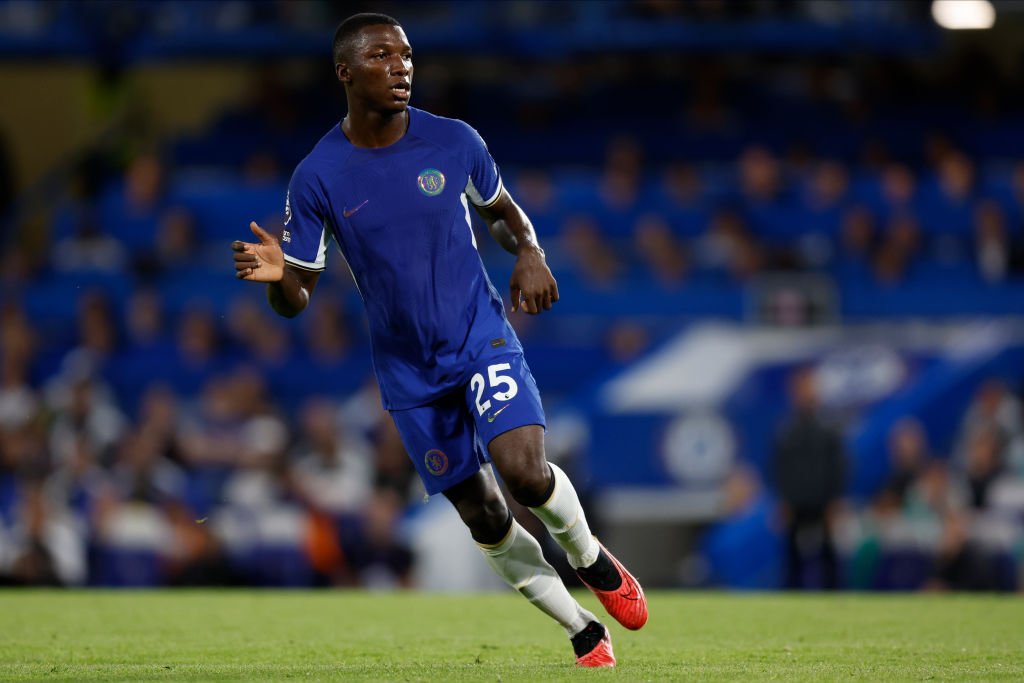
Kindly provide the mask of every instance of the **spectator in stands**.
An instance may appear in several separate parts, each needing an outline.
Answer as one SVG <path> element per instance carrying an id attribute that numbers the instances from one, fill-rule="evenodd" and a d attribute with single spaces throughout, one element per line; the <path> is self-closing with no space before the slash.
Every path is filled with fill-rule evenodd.
<path id="1" fill-rule="evenodd" d="M 745 281 L 760 271 L 766 262 L 766 256 L 755 240 L 741 215 L 734 210 L 722 209 L 714 215 L 706 233 L 698 240 L 695 250 L 695 261 L 700 267 L 716 272 L 723 272 L 739 281 Z"/>
<path id="2" fill-rule="evenodd" d="M 677 210 L 693 209 L 699 207 L 704 195 L 704 189 L 699 175 L 696 168 L 690 164 L 675 163 L 666 166 L 661 181 L 661 188 L 663 196 L 668 200 L 671 207 Z"/>
<path id="3" fill-rule="evenodd" d="M 165 337 L 165 313 L 162 300 L 157 290 L 151 289 L 136 289 L 125 304 L 124 326 L 128 348 L 135 352 L 158 351 L 165 357 L 171 349 Z"/>
<path id="4" fill-rule="evenodd" d="M 864 277 L 868 271 L 875 250 L 876 242 L 875 220 L 873 215 L 866 207 L 859 205 L 847 209 L 843 214 L 841 222 L 837 263 L 840 273 L 850 276 L 859 277 Z"/>
<path id="5" fill-rule="evenodd" d="M 15 428 L 25 423 L 35 414 L 39 402 L 37 394 L 31 383 L 30 376 L 37 337 L 23 310 L 11 301 L 7 301 L 0 308 L 0 441 L 5 429 Z"/>
<path id="6" fill-rule="evenodd" d="M 78 346 L 70 353 L 83 355 L 98 368 L 105 362 L 118 346 L 117 331 L 109 298 L 102 292 L 87 292 L 79 299 L 77 320 L 78 326 Z"/>
<path id="7" fill-rule="evenodd" d="M 45 481 L 45 498 L 56 505 L 66 507 L 75 514 L 82 524 L 90 524 L 97 500 L 109 491 L 109 476 L 107 471 L 100 467 L 95 450 L 87 438 L 82 434 L 77 434 L 68 445 L 69 452 L 53 454 L 57 466 Z"/>
<path id="8" fill-rule="evenodd" d="M 825 160 L 815 165 L 805 200 L 807 208 L 821 220 L 830 221 L 834 218 L 831 212 L 836 212 L 842 208 L 849 190 L 849 175 L 845 166 L 837 160 Z M 824 222 L 819 228 L 830 234 L 836 234 L 838 230 L 838 223 Z"/>
<path id="9" fill-rule="evenodd" d="M 791 375 L 789 385 L 793 411 L 783 424 L 775 441 L 773 457 L 774 478 L 780 499 L 782 516 L 786 527 L 787 555 L 786 588 L 806 588 L 804 561 L 811 550 L 821 563 L 823 587 L 830 590 L 838 587 L 838 561 L 831 531 L 845 484 L 846 472 L 845 454 L 840 432 L 821 418 L 814 373 L 811 368 L 800 368 Z"/>
<path id="10" fill-rule="evenodd" d="M 337 408 L 330 400 L 315 397 L 303 404 L 298 411 L 302 421 L 299 443 L 291 450 L 291 477 L 300 498 L 312 508 L 335 517 L 355 514 L 365 506 L 371 495 L 374 477 L 373 464 L 368 445 L 348 435 L 337 418 Z"/>
<path id="11" fill-rule="evenodd" d="M 541 238 L 554 235 L 557 231 L 559 220 L 557 198 L 557 190 L 550 177 L 544 170 L 534 168 L 522 170 L 515 179 L 515 194 L 517 201 L 530 218 L 537 234 Z M 480 246 L 486 248 L 490 246 L 489 240 L 477 240 Z"/>
<path id="12" fill-rule="evenodd" d="M 636 320 L 622 319 L 614 323 L 608 330 L 605 343 L 609 358 L 612 362 L 624 365 L 636 359 L 650 344 L 650 334 L 645 326 Z"/>
<path id="13" fill-rule="evenodd" d="M 220 351 L 220 342 L 219 333 L 211 313 L 204 305 L 190 305 L 180 319 L 177 334 L 177 361 L 181 367 L 199 369 L 208 368 L 216 361 Z"/>
<path id="14" fill-rule="evenodd" d="M 673 163 L 666 166 L 660 177 L 660 182 L 649 191 L 644 200 L 643 209 L 658 214 L 667 221 L 676 236 L 686 239 L 694 238 L 706 231 L 710 216 L 707 192 L 697 168 L 691 164 Z"/>
<path id="15" fill-rule="evenodd" d="M 179 408 L 179 397 L 169 385 L 153 383 L 147 387 L 139 403 L 137 425 L 138 431 L 150 438 L 160 456 L 171 462 L 183 466 L 187 464 L 179 440 L 180 423 Z"/>
<path id="16" fill-rule="evenodd" d="M 328 291 L 320 290 L 316 300 L 311 302 L 310 310 L 301 322 L 304 328 L 307 349 L 311 357 L 322 365 L 335 365 L 345 360 L 351 343 L 349 330 L 344 319 L 344 307 L 341 298 Z"/>
<path id="17" fill-rule="evenodd" d="M 290 358 L 292 346 L 286 326 L 278 317 L 268 313 L 265 306 L 258 305 L 252 298 L 238 297 L 231 306 L 228 321 L 228 330 L 232 341 L 237 348 L 244 350 L 247 356 L 265 367 L 283 367 Z"/>
<path id="18" fill-rule="evenodd" d="M 798 234 L 799 225 L 794 224 L 791 193 L 781 165 L 776 155 L 765 147 L 755 145 L 744 150 L 737 161 L 739 192 L 737 203 L 752 231 L 764 244 L 774 244 L 777 250 L 788 252 L 790 244 L 783 244 L 792 241 Z"/>
<path id="19" fill-rule="evenodd" d="M 117 502 L 128 504 L 150 504 L 158 506 L 183 499 L 185 482 L 182 470 L 165 457 L 159 435 L 153 431 L 136 428 L 123 438 L 118 449 L 117 459 L 111 472 L 112 491 Z"/>
<path id="20" fill-rule="evenodd" d="M 777 587 L 776 573 L 777 560 L 781 545 L 773 532 L 774 503 L 756 470 L 747 465 L 737 463 L 722 482 L 718 490 L 721 497 L 722 517 L 708 528 L 701 542 L 707 563 L 706 570 L 713 585 L 723 583 L 728 586 L 761 589 Z M 743 562 L 730 561 L 730 557 L 743 557 Z"/>
<path id="21" fill-rule="evenodd" d="M 99 218 L 103 224 L 103 228 L 125 244 L 131 251 L 136 252 L 152 249 L 165 204 L 165 173 L 161 162 L 155 155 L 141 154 L 132 159 L 125 174 L 123 192 L 112 192 L 101 200 Z"/>
<path id="22" fill-rule="evenodd" d="M 562 246 L 581 277 L 593 287 L 604 288 L 612 286 L 623 274 L 624 266 L 614 250 L 609 246 L 608 241 L 601 233 L 597 225 L 591 217 L 586 215 L 577 215 L 568 219 L 562 226 L 561 235 Z"/>
<path id="23" fill-rule="evenodd" d="M 905 278 L 918 250 L 919 240 L 919 230 L 915 219 L 910 214 L 900 213 L 891 218 L 874 257 L 874 274 L 877 281 L 883 284 L 897 284 Z"/>
<path id="24" fill-rule="evenodd" d="M 237 581 L 229 568 L 220 543 L 212 531 L 212 527 L 202 518 L 198 519 L 188 507 L 181 503 L 173 502 L 164 507 L 172 541 L 164 554 L 162 568 L 166 581 L 173 586 L 222 585 Z"/>
<path id="25" fill-rule="evenodd" d="M 635 251 L 640 261 L 647 269 L 656 282 L 664 287 L 671 288 L 679 286 L 687 277 L 689 265 L 687 252 L 684 246 L 676 240 L 667 222 L 658 215 L 647 215 L 639 219 L 635 225 L 633 238 Z"/>
<path id="26" fill-rule="evenodd" d="M 973 215 L 973 205 L 975 197 L 975 171 L 973 163 L 965 154 L 953 150 L 941 156 L 938 165 L 938 183 L 939 189 L 938 200 L 931 208 L 931 215 L 937 224 L 925 226 L 929 232 L 939 232 L 962 237 L 970 234 Z"/>
<path id="27" fill-rule="evenodd" d="M 184 267 L 193 267 L 202 264 L 201 249 L 203 241 L 196 232 L 195 219 L 192 213 L 184 207 L 172 207 L 161 212 L 152 246 L 136 259 L 136 268 L 143 277 L 156 278 L 181 272 Z"/>
<path id="28" fill-rule="evenodd" d="M 23 488 L 20 504 L 5 544 L 4 552 L 0 552 L 0 563 L 6 553 L 11 559 L 8 567 L 0 567 L 0 581 L 6 568 L 9 580 L 18 585 L 51 586 L 84 584 L 87 576 L 86 553 L 84 530 L 65 512 L 44 496 L 40 481 L 30 481 Z"/>
<path id="29" fill-rule="evenodd" d="M 392 420 L 384 419 L 377 422 L 373 436 L 373 458 L 375 473 L 374 487 L 376 490 L 387 489 L 392 491 L 400 501 L 413 502 L 422 491 L 414 476 L 415 472 L 407 455 L 404 446 Z"/>
<path id="30" fill-rule="evenodd" d="M 961 422 L 957 436 L 956 445 L 953 456 L 953 462 L 958 469 L 965 470 L 970 457 L 971 446 L 976 435 L 994 431 L 1003 447 L 1001 461 L 1007 462 L 1014 471 L 1021 472 L 1021 467 L 1024 463 L 1024 414 L 1020 400 L 1010 392 L 1004 381 L 998 378 L 990 378 L 981 384 Z"/>
<path id="31" fill-rule="evenodd" d="M 0 517 L 10 518 L 12 509 L 16 501 L 18 486 L 25 480 L 36 480 L 44 478 L 51 470 L 53 463 L 47 444 L 46 424 L 43 413 L 37 410 L 29 414 L 26 419 L 5 427 L 0 432 L 4 439 L 0 443 L 0 473 L 3 486 L 0 486 Z"/>
<path id="32" fill-rule="evenodd" d="M 79 211 L 74 224 L 73 233 L 57 241 L 52 250 L 50 261 L 55 271 L 68 273 L 95 272 L 117 273 L 123 271 L 128 262 L 128 253 L 120 241 L 104 231 L 98 222 L 97 218 L 91 210 Z"/>
<path id="33" fill-rule="evenodd" d="M 767 204 L 777 201 L 782 195 L 785 189 L 785 182 L 781 166 L 777 158 L 771 151 L 764 147 L 755 145 L 745 149 L 737 160 L 738 181 L 741 195 L 746 202 L 753 204 Z"/>
<path id="34" fill-rule="evenodd" d="M 361 387 L 350 395 L 340 406 L 339 417 L 346 430 L 357 439 L 372 443 L 376 441 L 379 428 L 382 422 L 389 422 L 388 415 L 383 409 L 379 387 L 375 377 L 372 373 L 368 373 L 365 377 Z"/>
<path id="35" fill-rule="evenodd" d="M 912 215 L 914 210 L 914 202 L 917 192 L 917 182 L 914 174 L 907 165 L 899 163 L 889 163 L 883 168 L 881 176 L 881 192 L 884 209 L 884 217 L 888 218 L 893 215 L 906 214 Z"/>
<path id="36" fill-rule="evenodd" d="M 241 431 L 247 420 L 253 417 L 242 403 L 247 399 L 237 394 L 237 385 L 231 377 L 215 376 L 205 382 L 197 399 L 185 409 L 179 429 L 179 441 L 183 459 L 192 469 L 207 466 L 233 466 L 244 445 L 241 439 Z"/>
<path id="37" fill-rule="evenodd" d="M 386 487 L 374 489 L 361 521 L 344 535 L 343 548 L 349 564 L 360 585 L 370 588 L 381 589 L 410 586 L 410 573 L 413 562 L 413 556 L 408 544 L 397 529 L 404 501 L 392 488 Z"/>
<path id="38" fill-rule="evenodd" d="M 966 490 L 960 485 L 960 481 L 951 474 L 949 464 L 940 460 L 931 460 L 922 470 L 919 476 L 907 490 L 903 514 L 906 519 L 917 521 L 938 522 L 951 511 L 963 509 L 968 505 L 968 495 Z"/>
<path id="39" fill-rule="evenodd" d="M 960 509 L 952 509 L 943 517 L 942 532 L 935 560 L 932 578 L 925 587 L 931 590 L 978 591 L 1011 590 L 1012 586 L 999 575 L 998 567 L 993 554 L 985 549 L 971 536 L 970 517 L 968 513 Z"/>
<path id="40" fill-rule="evenodd" d="M 890 429 L 888 442 L 890 467 L 889 477 L 879 498 L 880 507 L 897 511 L 903 510 L 908 491 L 913 483 L 921 476 L 930 459 L 925 432 L 920 422 L 912 417 L 905 417 L 899 421 Z"/>
<path id="41" fill-rule="evenodd" d="M 816 269 L 826 266 L 835 259 L 835 247 L 839 240 L 849 191 L 849 175 L 845 166 L 837 160 L 827 160 L 814 164 L 811 168 L 805 191 L 796 206 L 791 219 L 797 232 L 794 245 L 799 266 L 803 268 Z"/>
<path id="42" fill-rule="evenodd" d="M 45 260 L 45 256 L 40 256 L 29 247 L 18 243 L 9 245 L 0 255 L 0 288 L 10 292 L 16 292 L 22 290 L 32 282 L 33 277 Z M 25 223 L 24 230 L 33 230 L 39 227 L 30 220 Z"/>
<path id="43" fill-rule="evenodd" d="M 995 201 L 987 201 L 979 204 L 974 215 L 974 251 L 977 268 L 983 279 L 990 283 L 998 283 L 1007 279 L 1011 272 L 1018 271 L 1024 266 L 1024 258 L 1018 246 L 1012 242 L 1007 228 L 1005 214 Z"/>
<path id="44" fill-rule="evenodd" d="M 969 438 L 967 446 L 965 475 L 972 507 L 982 509 L 989 506 L 989 495 L 995 482 L 1003 474 L 1004 466 L 1002 456 L 1003 442 L 1002 435 L 997 427 L 990 425 L 974 432 Z"/>
<path id="45" fill-rule="evenodd" d="M 85 438 L 101 464 L 108 465 L 114 461 L 118 444 L 129 427 L 128 421 L 118 405 L 110 389 L 86 368 L 74 368 L 51 381 L 46 393 L 46 404 L 52 416 L 48 431 L 50 449 L 54 455 L 63 456 L 72 451 L 74 442 L 78 437 Z"/>
<path id="46" fill-rule="evenodd" d="M 287 426 L 278 416 L 266 414 L 251 418 L 244 425 L 242 431 L 242 449 L 236 453 L 235 463 L 237 467 L 224 488 L 224 502 L 229 505 L 248 509 L 252 511 L 264 511 L 271 513 L 277 506 L 288 504 L 291 500 L 291 481 L 286 468 L 286 455 L 289 438 Z"/>
<path id="47" fill-rule="evenodd" d="M 633 224 L 638 207 L 643 161 L 642 149 L 637 141 L 628 137 L 621 137 L 612 141 L 609 147 L 598 189 L 599 211 L 597 220 L 606 236 L 626 236 Z"/>
<path id="48" fill-rule="evenodd" d="M 166 579 L 160 559 L 175 552 L 166 510 L 184 500 L 186 482 L 183 471 L 161 455 L 159 445 L 151 435 L 134 428 L 121 442 L 109 482 L 92 505 L 95 547 L 92 579 L 106 585 L 158 585 Z"/>
<path id="49" fill-rule="evenodd" d="M 247 183 L 254 186 L 272 186 L 280 177 L 280 163 L 274 154 L 268 150 L 260 150 L 250 155 L 243 164 L 243 175 Z"/>
<path id="50" fill-rule="evenodd" d="M 228 552 L 251 581 L 276 585 L 308 585 L 314 575 L 308 560 L 306 536 L 310 527 L 310 515 L 295 495 L 294 485 L 287 466 L 286 454 L 290 436 L 286 424 L 277 414 L 263 413 L 248 420 L 242 430 L 243 449 L 239 453 L 237 467 L 226 482 L 221 503 L 211 515 L 216 528 L 221 529 Z"/>

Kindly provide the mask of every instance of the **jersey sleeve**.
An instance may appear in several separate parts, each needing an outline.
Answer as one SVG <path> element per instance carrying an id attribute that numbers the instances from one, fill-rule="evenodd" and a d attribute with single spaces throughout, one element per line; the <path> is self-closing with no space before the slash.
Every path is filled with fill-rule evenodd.
<path id="1" fill-rule="evenodd" d="M 300 166 L 293 174 L 286 197 L 284 230 L 281 243 L 286 263 L 306 270 L 321 271 L 326 268 L 327 247 L 330 237 L 330 233 L 322 202 L 316 188 L 315 178 Z"/>
<path id="2" fill-rule="evenodd" d="M 484 141 L 477 131 L 470 126 L 466 125 L 467 133 L 465 145 L 468 169 L 468 177 L 465 192 L 471 203 L 479 207 L 485 207 L 494 203 L 500 195 L 503 188 L 501 177 L 497 166 L 490 154 Z"/>

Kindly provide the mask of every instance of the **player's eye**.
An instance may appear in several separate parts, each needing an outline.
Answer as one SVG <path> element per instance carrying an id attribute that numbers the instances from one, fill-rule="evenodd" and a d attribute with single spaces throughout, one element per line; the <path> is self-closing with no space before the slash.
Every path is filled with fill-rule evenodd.
<path id="1" fill-rule="evenodd" d="M 381 52 L 373 55 L 374 58 L 378 59 L 382 59 L 385 57 L 385 53 Z"/>

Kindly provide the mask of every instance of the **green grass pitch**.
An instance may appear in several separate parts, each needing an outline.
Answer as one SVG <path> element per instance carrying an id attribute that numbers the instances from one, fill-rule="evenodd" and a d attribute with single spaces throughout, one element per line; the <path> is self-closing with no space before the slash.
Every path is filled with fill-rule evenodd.
<path id="1" fill-rule="evenodd" d="M 614 670 L 581 670 L 573 666 L 571 647 L 560 629 L 514 593 L 451 596 L 410 593 L 379 594 L 345 591 L 0 591 L 0 679 L 206 680 L 297 679 L 309 680 L 496 681 L 751 679 L 801 680 L 1024 679 L 1024 600 L 1017 596 L 861 595 L 788 595 L 651 592 L 649 625 L 637 633 L 611 626 L 619 667 Z M 591 595 L 579 596 L 594 613 L 604 614 Z"/>

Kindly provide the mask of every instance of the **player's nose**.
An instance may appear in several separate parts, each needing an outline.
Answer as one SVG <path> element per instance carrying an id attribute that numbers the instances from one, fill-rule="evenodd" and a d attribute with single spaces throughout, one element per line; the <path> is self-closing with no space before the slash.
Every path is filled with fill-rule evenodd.
<path id="1" fill-rule="evenodd" d="M 402 56 L 397 55 L 391 58 L 393 59 L 389 65 L 389 73 L 392 75 L 407 75 L 411 67 L 411 62 L 407 62 Z"/>

